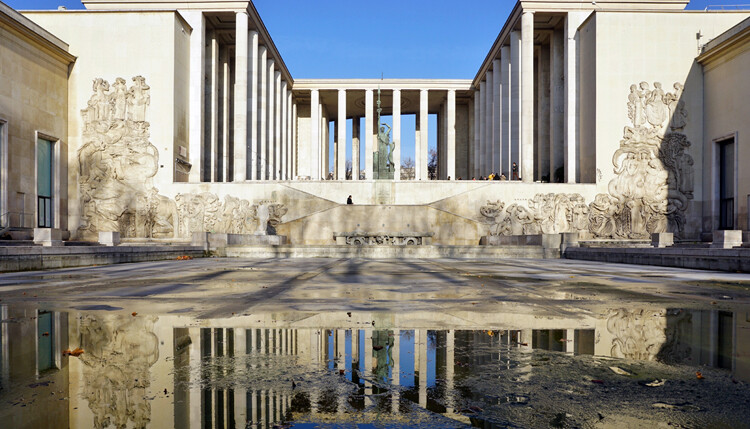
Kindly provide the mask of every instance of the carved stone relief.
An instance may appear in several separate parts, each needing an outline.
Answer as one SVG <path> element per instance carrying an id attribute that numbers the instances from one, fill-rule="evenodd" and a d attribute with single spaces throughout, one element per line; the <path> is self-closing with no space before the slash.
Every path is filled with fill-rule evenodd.
<path id="1" fill-rule="evenodd" d="M 151 185 L 158 168 L 159 157 L 157 148 L 149 141 L 149 122 L 145 121 L 147 107 L 150 103 L 149 87 L 142 76 L 132 78 L 133 84 L 129 89 L 124 78 L 117 78 L 112 86 L 101 77 L 93 81 L 93 94 L 88 102 L 88 107 L 82 111 L 83 121 L 82 145 L 78 151 L 79 175 L 79 186 L 81 202 L 81 224 L 78 230 L 79 237 L 85 239 L 96 239 L 99 231 L 118 231 L 125 237 L 148 237 L 161 238 L 174 236 L 175 204 L 162 195 Z"/>
<path id="2" fill-rule="evenodd" d="M 288 210 L 285 206 L 269 200 L 263 200 L 253 204 L 246 200 L 226 195 L 223 204 L 215 194 L 206 192 L 198 194 L 178 194 L 175 198 L 179 220 L 179 236 L 188 237 L 194 232 L 205 232 L 241 234 L 271 235 L 275 234 L 275 228 L 279 223 Z"/>
<path id="3" fill-rule="evenodd" d="M 683 87 L 678 83 L 674 84 L 675 92 L 666 93 L 659 82 L 654 83 L 653 90 L 647 82 L 631 86 L 628 98 L 628 114 L 633 126 L 626 126 L 620 146 L 613 155 L 614 177 L 608 184 L 608 194 L 598 194 L 588 206 L 579 194 L 537 194 L 526 206 L 515 203 L 506 207 L 502 201 L 490 202 L 480 208 L 481 215 L 490 220 L 490 235 L 520 235 L 584 231 L 588 230 L 597 238 L 646 239 L 651 233 L 672 232 L 679 237 L 684 233 L 685 220 L 689 202 L 693 197 L 694 182 L 693 159 L 686 151 L 691 145 L 686 136 L 680 132 L 687 124 L 687 112 L 681 99 Z"/>
<path id="4" fill-rule="evenodd" d="M 87 315 L 80 319 L 81 348 L 86 351 L 79 357 L 83 365 L 82 373 L 84 381 L 82 394 L 94 416 L 93 426 L 98 429 L 110 427 L 124 428 L 132 426 L 138 428 L 147 427 L 150 421 L 151 409 L 148 394 L 151 379 L 150 368 L 159 358 L 158 339 L 153 331 L 154 323 L 159 319 L 155 316 L 137 317 L 117 315 L 95 316 Z"/>
<path id="5" fill-rule="evenodd" d="M 643 310 L 618 309 L 610 311 L 607 317 L 607 330 L 612 337 L 610 352 L 613 357 L 641 360 L 657 360 L 672 363 L 678 363 L 690 356 L 691 349 L 688 343 L 690 332 L 691 315 L 688 311 L 678 310 L 651 311 Z"/>

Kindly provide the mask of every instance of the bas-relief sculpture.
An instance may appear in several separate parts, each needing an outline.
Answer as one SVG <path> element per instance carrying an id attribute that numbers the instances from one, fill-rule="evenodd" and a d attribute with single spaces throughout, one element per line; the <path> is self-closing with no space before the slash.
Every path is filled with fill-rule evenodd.
<path id="1" fill-rule="evenodd" d="M 148 426 L 151 416 L 151 408 L 148 396 L 151 378 L 150 369 L 159 358 L 158 338 L 153 331 L 154 325 L 158 318 L 154 316 L 111 315 L 99 316 L 88 315 L 79 318 L 80 346 L 85 352 L 79 356 L 82 363 L 83 390 L 82 394 L 94 416 L 93 426 L 98 429 L 113 427 L 121 428 L 130 427 L 142 428 Z"/>
<path id="2" fill-rule="evenodd" d="M 652 311 L 641 309 L 637 310 L 627 309 L 616 309 L 609 312 L 606 318 L 606 329 L 611 338 L 611 344 L 609 348 L 610 355 L 614 357 L 641 360 L 657 360 L 669 363 L 680 363 L 691 355 L 690 337 L 692 318 L 690 311 L 676 309 Z"/>
<path id="3" fill-rule="evenodd" d="M 82 113 L 84 122 L 83 143 L 78 152 L 79 170 L 79 184 L 82 212 L 78 236 L 83 239 L 96 240 L 99 232 L 117 231 L 124 237 L 161 238 L 189 238 L 193 232 L 208 232 L 263 235 L 275 233 L 275 228 L 287 210 L 283 205 L 266 200 L 253 203 L 226 195 L 223 204 L 216 195 L 209 193 L 177 195 L 174 200 L 160 194 L 151 182 L 158 169 L 159 156 L 157 148 L 149 141 L 149 123 L 145 120 L 150 98 L 150 89 L 142 75 L 132 78 L 133 84 L 129 89 L 124 78 L 117 78 L 112 86 L 101 77 L 93 81 L 93 93 Z"/>
<path id="4" fill-rule="evenodd" d="M 490 235 L 513 235 L 588 231 L 597 238 L 646 239 L 650 234 L 670 231 L 679 237 L 684 234 L 685 215 L 694 190 L 693 159 L 686 151 L 690 143 L 682 132 L 687 122 L 687 112 L 681 99 L 683 87 L 678 83 L 674 84 L 675 93 L 665 93 L 660 83 L 656 82 L 652 90 L 647 82 L 631 86 L 628 98 L 628 114 L 633 126 L 625 126 L 623 139 L 613 157 L 615 178 L 610 181 L 607 194 L 598 194 L 588 206 L 579 194 L 539 194 L 528 202 L 528 208 L 515 203 L 506 208 L 503 202 L 489 202 L 480 208 L 480 213 L 490 220 Z"/>
<path id="5" fill-rule="evenodd" d="M 223 204 L 215 194 L 206 192 L 197 194 L 178 194 L 175 198 L 179 215 L 179 237 L 189 237 L 192 232 L 208 232 L 238 234 L 275 235 L 275 229 L 287 212 L 287 207 L 269 200 L 263 200 L 253 204 L 246 200 L 226 195 Z"/>

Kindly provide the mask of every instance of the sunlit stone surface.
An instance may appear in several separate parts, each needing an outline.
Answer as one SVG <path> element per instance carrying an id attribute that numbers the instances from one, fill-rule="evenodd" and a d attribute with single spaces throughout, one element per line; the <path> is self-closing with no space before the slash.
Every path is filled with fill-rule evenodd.
<path id="1" fill-rule="evenodd" d="M 8 427 L 331 427 L 375 424 L 390 427 L 638 427 L 670 423 L 687 427 L 741 427 L 749 421 L 750 379 L 750 275 L 572 262 L 511 260 L 502 262 L 438 260 L 369 261 L 352 259 L 254 260 L 203 259 L 0 275 L 0 370 L 0 420 Z"/>

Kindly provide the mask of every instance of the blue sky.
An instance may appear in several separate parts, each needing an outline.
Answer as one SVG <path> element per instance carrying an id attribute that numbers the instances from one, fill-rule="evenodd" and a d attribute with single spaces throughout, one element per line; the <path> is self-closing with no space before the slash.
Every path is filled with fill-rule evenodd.
<path id="1" fill-rule="evenodd" d="M 469 79 L 473 78 L 508 16 L 515 3 L 509 0 L 470 0 L 457 7 L 455 0 L 380 0 L 376 2 L 343 0 L 255 0 L 255 5 L 294 78 L 379 78 L 382 72 L 386 78 L 430 78 Z M 56 9 L 60 4 L 72 10 L 84 8 L 79 0 L 0 0 L 16 9 Z M 413 157 L 414 135 L 414 119 L 406 114 L 402 121 L 402 156 Z M 687 9 L 701 10 L 710 5 L 730 5 L 747 4 L 749 0 L 692 0 Z M 429 134 L 431 147 L 435 147 L 436 121 L 431 116 Z M 349 135 L 348 151 L 351 155 Z"/>

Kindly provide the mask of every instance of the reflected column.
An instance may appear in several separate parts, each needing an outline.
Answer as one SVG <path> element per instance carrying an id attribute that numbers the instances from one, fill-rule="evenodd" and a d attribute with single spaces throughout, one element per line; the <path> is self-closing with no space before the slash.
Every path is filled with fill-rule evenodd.
<path id="1" fill-rule="evenodd" d="M 428 359 L 427 350 L 427 330 L 415 330 L 415 334 L 419 332 L 418 338 L 415 338 L 415 343 L 418 339 L 418 344 L 415 345 L 415 350 L 419 350 L 418 358 L 419 378 L 419 406 L 426 409 L 427 403 L 427 357 Z"/>
<path id="2" fill-rule="evenodd" d="M 235 374 L 244 375 L 247 369 L 246 365 L 247 343 L 246 330 L 242 328 L 233 328 L 234 336 L 234 350 Z M 247 389 L 239 387 L 235 382 L 234 391 L 234 408 L 235 424 L 237 428 L 242 428 L 246 427 L 247 411 Z"/>
<path id="3" fill-rule="evenodd" d="M 364 367 L 361 372 L 364 374 L 365 380 L 364 384 L 365 388 L 365 406 L 369 407 L 373 405 L 372 395 L 373 395 L 372 383 L 368 380 L 372 380 L 373 374 L 373 351 L 372 336 L 373 332 L 372 329 L 364 329 L 364 350 L 361 351 L 364 353 Z"/>
<path id="4" fill-rule="evenodd" d="M 454 382 L 455 350 L 455 330 L 448 330 L 446 334 L 446 359 L 445 384 L 446 382 L 445 391 L 445 399 L 446 413 L 451 414 L 455 411 L 455 399 L 453 395 L 454 391 Z"/>
<path id="5" fill-rule="evenodd" d="M 201 399 L 201 387 L 202 380 L 200 380 L 201 374 L 201 352 L 200 348 L 201 340 L 201 328 L 188 328 L 191 341 L 189 348 L 190 387 L 188 397 L 189 420 L 191 428 L 202 428 Z"/>
<path id="6" fill-rule="evenodd" d="M 391 411 L 393 414 L 397 414 L 399 409 L 400 395 L 400 343 L 401 331 L 397 329 L 393 331 L 394 339 L 392 353 L 393 364 L 392 368 L 391 381 L 392 386 L 391 391 L 392 398 Z"/>

